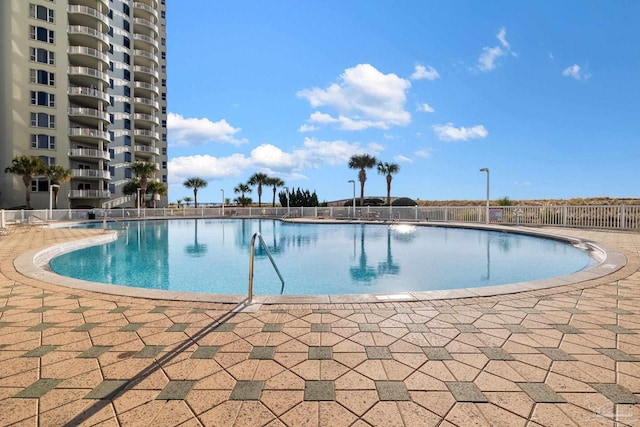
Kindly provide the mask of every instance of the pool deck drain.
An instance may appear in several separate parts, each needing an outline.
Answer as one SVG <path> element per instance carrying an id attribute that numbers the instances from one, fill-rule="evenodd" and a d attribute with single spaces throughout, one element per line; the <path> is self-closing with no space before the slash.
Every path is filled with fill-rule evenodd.
<path id="1" fill-rule="evenodd" d="M 525 284 L 499 295 L 472 292 L 457 294 L 441 290 L 430 299 L 417 298 L 415 293 L 327 298 L 319 302 L 257 300 L 255 305 L 240 301 L 184 301 L 149 299 L 143 294 L 117 295 L 45 281 L 37 271 L 21 273 L 19 258 L 51 245 L 102 235 L 97 230 L 45 229 L 29 230 L 0 237 L 0 425 L 117 425 L 357 426 L 396 425 L 412 426 L 521 425 L 526 426 L 587 425 L 640 425 L 640 233 L 555 229 L 554 233 L 597 242 L 626 255 L 627 260 L 618 259 L 598 267 L 609 275 L 583 275 L 580 281 L 534 289 Z"/>

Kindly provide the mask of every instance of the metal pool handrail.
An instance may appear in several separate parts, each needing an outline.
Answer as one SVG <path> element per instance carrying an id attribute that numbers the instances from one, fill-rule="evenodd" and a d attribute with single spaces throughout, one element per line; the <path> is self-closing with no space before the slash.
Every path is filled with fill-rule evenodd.
<path id="1" fill-rule="evenodd" d="M 282 294 L 284 290 L 284 280 L 269 250 L 267 246 L 260 233 L 261 232 L 256 232 L 252 237 L 250 247 L 250 257 L 249 272 L 248 295 L 248 303 L 251 303 L 253 295 L 253 278 L 254 272 L 255 242 L 256 238 L 258 238 L 276 272 L 278 275 L 282 284 L 280 293 Z"/>

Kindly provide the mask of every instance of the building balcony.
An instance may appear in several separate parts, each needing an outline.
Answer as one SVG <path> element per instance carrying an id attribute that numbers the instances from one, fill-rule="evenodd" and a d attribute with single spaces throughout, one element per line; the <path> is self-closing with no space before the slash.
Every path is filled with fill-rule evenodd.
<path id="1" fill-rule="evenodd" d="M 146 35 L 137 33 L 134 33 L 133 37 L 134 41 L 134 46 L 137 48 L 138 45 L 143 45 L 141 46 L 148 47 L 150 46 L 154 48 L 156 52 L 159 48 L 159 44 L 158 41 Z"/>
<path id="2" fill-rule="evenodd" d="M 73 148 L 69 150 L 68 155 L 71 158 L 76 159 L 97 160 L 110 161 L 110 155 L 108 151 L 94 149 L 82 148 Z"/>
<path id="3" fill-rule="evenodd" d="M 96 20 L 109 27 L 109 22 L 108 16 L 91 7 L 80 5 L 68 5 L 67 8 L 69 23 L 73 25 L 77 25 L 96 26 Z"/>
<path id="4" fill-rule="evenodd" d="M 73 127 L 68 129 L 68 133 L 69 137 L 75 140 L 80 141 L 86 140 L 94 143 L 99 140 L 106 141 L 110 141 L 110 136 L 108 132 L 96 129 L 79 127 Z"/>
<path id="5" fill-rule="evenodd" d="M 142 73 L 154 77 L 156 81 L 159 79 L 159 72 L 151 68 L 143 66 L 134 66 L 134 73 L 136 73 L 136 77 L 139 73 Z"/>
<path id="6" fill-rule="evenodd" d="M 67 93 L 69 97 L 81 97 L 85 99 L 94 99 L 96 102 L 96 106 L 99 101 L 106 102 L 108 106 L 110 100 L 108 94 L 97 89 L 88 87 L 76 86 L 72 86 L 67 89 Z"/>
<path id="7" fill-rule="evenodd" d="M 71 169 L 72 178 L 95 179 L 101 179 L 110 180 L 111 176 L 109 170 L 87 169 Z"/>
<path id="8" fill-rule="evenodd" d="M 136 124 L 141 121 L 147 122 L 156 125 L 160 126 L 160 119 L 154 115 L 138 113 L 134 113 L 134 119 L 136 120 Z"/>
<path id="9" fill-rule="evenodd" d="M 111 197 L 111 194 L 109 190 L 70 190 L 69 195 L 69 199 L 107 199 Z"/>
<path id="10" fill-rule="evenodd" d="M 87 83 L 81 86 L 90 86 L 98 80 L 104 83 L 108 86 L 109 84 L 109 78 L 107 74 L 98 70 L 94 68 L 77 66 L 69 66 L 67 71 L 69 76 L 73 78 L 76 83 Z"/>
<path id="11" fill-rule="evenodd" d="M 159 110 L 159 104 L 158 102 L 148 98 L 142 97 L 135 97 L 134 100 L 135 105 L 136 103 L 136 108 L 139 107 L 145 107 L 150 108 L 154 110 Z"/>
<path id="12" fill-rule="evenodd" d="M 144 145 L 140 145 L 136 144 L 134 147 L 135 154 L 137 155 L 142 154 L 157 155 L 161 154 L 159 148 Z"/>
<path id="13" fill-rule="evenodd" d="M 139 90 L 142 90 L 151 92 L 157 96 L 159 96 L 159 87 L 155 84 L 153 84 L 145 82 L 136 81 L 135 83 L 134 81 L 135 94 L 138 94 Z M 145 93 L 146 96 L 149 93 Z"/>
<path id="14" fill-rule="evenodd" d="M 109 114 L 106 112 L 91 108 L 83 107 L 68 107 L 68 113 L 70 117 L 74 117 L 75 121 L 79 122 L 83 119 L 89 119 L 89 123 L 96 120 L 100 120 L 106 123 L 110 122 Z"/>
<path id="15" fill-rule="evenodd" d="M 143 129 L 135 129 L 134 131 L 134 135 L 136 138 L 136 140 L 141 139 L 155 140 L 159 140 L 159 133 L 154 131 Z"/>
<path id="16" fill-rule="evenodd" d="M 141 26 L 150 30 L 157 36 L 159 31 L 158 30 L 158 26 L 154 23 L 153 22 L 143 18 L 133 18 L 134 26 Z"/>
<path id="17" fill-rule="evenodd" d="M 158 13 L 157 9 L 152 7 L 148 4 L 144 3 L 140 1 L 134 1 L 133 4 L 134 11 L 134 15 L 138 15 L 141 11 L 143 11 L 150 15 L 154 17 L 156 22 L 157 22 L 158 18 Z"/>
<path id="18" fill-rule="evenodd" d="M 68 55 L 73 56 L 80 56 L 89 57 L 89 60 L 81 58 L 74 58 L 74 62 L 81 62 L 84 64 L 77 64 L 80 65 L 93 65 L 94 60 L 98 60 L 103 62 L 105 66 L 109 66 L 109 56 L 101 52 L 96 49 L 84 46 L 69 46 L 67 50 Z"/>
<path id="19" fill-rule="evenodd" d="M 151 65 L 156 68 L 159 64 L 159 57 L 155 54 L 147 50 L 139 49 L 134 49 L 133 53 L 134 57 L 134 64 L 137 64 L 138 62 L 142 62 L 148 65 Z"/>
<path id="20" fill-rule="evenodd" d="M 93 28 L 80 25 L 68 25 L 67 30 L 71 44 L 86 45 L 95 45 L 96 41 L 102 42 L 105 49 L 109 48 L 109 39 L 108 35 Z"/>

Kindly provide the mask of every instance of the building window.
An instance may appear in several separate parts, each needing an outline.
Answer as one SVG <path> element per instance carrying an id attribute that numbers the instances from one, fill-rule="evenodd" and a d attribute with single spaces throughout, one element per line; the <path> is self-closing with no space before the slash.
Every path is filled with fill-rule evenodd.
<path id="1" fill-rule="evenodd" d="M 162 141 L 165 142 L 167 141 L 167 134 L 162 134 Z"/>
<path id="2" fill-rule="evenodd" d="M 130 65 L 130 55 L 127 53 L 123 53 L 123 60 L 125 64 Z"/>
<path id="3" fill-rule="evenodd" d="M 131 146 L 131 137 L 129 135 L 125 135 L 124 138 L 124 145 L 127 146 Z"/>
<path id="4" fill-rule="evenodd" d="M 55 95 L 42 91 L 31 91 L 31 105 L 37 105 L 51 107 L 55 107 Z"/>
<path id="5" fill-rule="evenodd" d="M 48 192 L 49 190 L 49 180 L 45 178 L 38 178 L 40 179 L 35 179 L 31 181 L 31 192 Z"/>
<path id="6" fill-rule="evenodd" d="M 126 168 L 125 171 L 125 179 L 131 179 L 132 177 L 132 172 L 130 168 Z"/>
<path id="7" fill-rule="evenodd" d="M 111 113 L 109 115 L 109 120 L 112 125 L 114 122 L 114 115 L 115 114 Z"/>
<path id="8" fill-rule="evenodd" d="M 30 4 L 30 17 L 34 19 L 38 19 L 52 23 L 54 23 L 54 10 L 46 8 L 46 7 L 38 5 Z"/>
<path id="9" fill-rule="evenodd" d="M 55 136 L 53 136 L 42 134 L 31 134 L 31 147 L 35 149 L 42 149 L 55 150 Z"/>
<path id="10" fill-rule="evenodd" d="M 162 155 L 166 156 L 167 154 L 167 149 L 166 147 L 162 147 L 161 151 Z"/>
<path id="11" fill-rule="evenodd" d="M 42 162 L 45 166 L 53 166 L 56 164 L 55 157 L 39 156 L 38 157 Z"/>
<path id="12" fill-rule="evenodd" d="M 107 34 L 112 37 L 113 37 L 114 32 L 113 31 L 113 27 L 110 26 Z"/>
<path id="13" fill-rule="evenodd" d="M 131 153 L 129 152 L 124 152 L 124 161 L 127 162 L 131 162 L 132 158 Z"/>
<path id="14" fill-rule="evenodd" d="M 130 32 L 130 25 L 129 21 L 125 20 L 123 22 L 123 29 L 128 32 Z"/>
<path id="15" fill-rule="evenodd" d="M 44 113 L 31 113 L 31 117 L 30 124 L 32 127 L 51 128 L 55 128 L 55 116 Z"/>
<path id="16" fill-rule="evenodd" d="M 123 43 L 124 47 L 129 48 L 130 48 L 130 39 L 127 37 L 123 37 Z"/>
<path id="17" fill-rule="evenodd" d="M 167 120 L 162 120 L 162 127 L 165 128 L 167 127 Z"/>
<path id="18" fill-rule="evenodd" d="M 166 87 L 166 79 L 162 79 L 161 81 L 161 85 L 164 87 Z"/>
<path id="19" fill-rule="evenodd" d="M 164 101 L 166 101 L 166 93 L 163 92 L 161 95 L 161 99 Z"/>
<path id="20" fill-rule="evenodd" d="M 125 113 L 129 113 L 131 112 L 131 108 L 130 103 L 126 102 L 124 104 L 124 111 Z"/>
<path id="21" fill-rule="evenodd" d="M 124 96 L 128 97 L 132 96 L 130 94 L 130 88 L 129 86 L 125 86 L 123 87 L 124 91 Z"/>
<path id="22" fill-rule="evenodd" d="M 164 161 L 162 163 L 162 169 L 167 169 L 167 163 L 168 162 Z"/>
<path id="23" fill-rule="evenodd" d="M 55 77 L 54 73 L 49 72 L 42 70 L 30 69 L 30 82 L 33 83 L 45 85 L 54 86 L 55 84 Z"/>
<path id="24" fill-rule="evenodd" d="M 166 58 L 166 53 L 167 52 L 163 51 L 161 53 L 161 57 L 164 61 Z"/>
<path id="25" fill-rule="evenodd" d="M 163 175 L 162 177 L 162 181 L 163 183 L 167 183 L 167 175 Z"/>
<path id="26" fill-rule="evenodd" d="M 30 26 L 30 37 L 32 40 L 36 40 L 52 44 L 54 43 L 54 31 L 48 29 L 44 27 L 34 26 Z"/>
<path id="27" fill-rule="evenodd" d="M 130 15 L 130 9 L 128 5 L 127 4 L 123 4 L 123 13 L 128 16 Z"/>
<path id="28" fill-rule="evenodd" d="M 131 128 L 131 121 L 128 119 L 124 119 L 124 128 L 130 130 Z"/>
<path id="29" fill-rule="evenodd" d="M 164 46 L 166 45 L 166 40 L 165 38 L 161 38 L 161 45 Z"/>
<path id="30" fill-rule="evenodd" d="M 108 13 L 109 14 L 107 14 L 110 19 L 113 19 L 113 11 L 111 8 Z"/>
<path id="31" fill-rule="evenodd" d="M 162 106 L 162 110 L 161 108 L 162 114 L 167 114 L 167 108 L 166 106 Z"/>
<path id="32" fill-rule="evenodd" d="M 36 48 L 30 47 L 30 59 L 31 61 L 43 63 L 51 65 L 55 65 L 54 52 L 51 52 L 45 49 L 40 48 Z"/>
<path id="33" fill-rule="evenodd" d="M 124 71 L 123 76 L 125 80 L 130 81 L 131 77 L 130 76 L 130 71 L 126 69 L 124 70 L 122 71 Z"/>

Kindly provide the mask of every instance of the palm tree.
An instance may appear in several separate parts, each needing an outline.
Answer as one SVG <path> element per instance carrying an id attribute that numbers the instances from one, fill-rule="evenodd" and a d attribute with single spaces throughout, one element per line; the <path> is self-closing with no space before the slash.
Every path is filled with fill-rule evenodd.
<path id="1" fill-rule="evenodd" d="M 194 207 L 197 208 L 197 193 L 200 188 L 204 188 L 207 186 L 207 182 L 203 179 L 198 177 L 191 177 L 184 181 L 183 184 L 186 188 L 190 188 L 193 189 L 194 199 Z"/>
<path id="2" fill-rule="evenodd" d="M 192 198 L 188 196 L 187 196 L 183 198 L 184 201 L 186 206 L 188 207 L 190 202 L 192 201 Z"/>
<path id="3" fill-rule="evenodd" d="M 251 193 L 251 189 L 248 184 L 243 183 L 239 183 L 234 189 L 235 194 L 241 194 L 241 197 L 236 199 L 243 207 L 247 204 L 247 198 L 245 198 L 245 193 Z"/>
<path id="4" fill-rule="evenodd" d="M 136 207 L 138 204 L 137 196 L 138 194 L 138 189 L 140 188 L 140 184 L 139 180 L 134 178 L 126 182 L 122 189 L 123 194 L 129 196 L 135 195 L 136 197 Z"/>
<path id="5" fill-rule="evenodd" d="M 158 195 L 162 196 L 167 194 L 167 187 L 162 183 L 158 181 L 152 181 L 150 182 L 149 182 L 147 187 L 147 191 L 152 194 L 153 206 L 155 209 L 156 205 L 156 195 Z"/>
<path id="6" fill-rule="evenodd" d="M 135 175 L 139 178 L 140 184 L 142 199 L 146 193 L 148 182 L 149 177 L 153 177 L 158 170 L 156 164 L 142 161 L 137 161 L 132 165 L 131 169 Z M 138 201 L 138 208 L 140 205 L 140 201 Z"/>
<path id="7" fill-rule="evenodd" d="M 354 169 L 359 169 L 358 178 L 360 182 L 361 191 L 360 200 L 360 206 L 362 206 L 364 201 L 364 189 L 366 178 L 366 173 L 365 169 L 369 169 L 374 167 L 377 162 L 376 158 L 370 155 L 366 154 L 360 155 L 353 155 L 350 159 L 348 164 L 349 168 Z"/>
<path id="8" fill-rule="evenodd" d="M 51 185 L 56 185 L 52 188 L 54 196 L 54 209 L 57 209 L 57 205 L 59 189 L 61 184 L 70 180 L 72 176 L 71 170 L 59 165 L 53 165 L 48 167 L 45 171 L 45 175 L 49 180 Z"/>
<path id="9" fill-rule="evenodd" d="M 378 174 L 386 176 L 387 188 L 387 205 L 392 205 L 390 200 L 391 196 L 391 183 L 393 178 L 392 175 L 398 173 L 400 169 L 400 165 L 393 163 L 390 164 L 386 162 L 383 163 L 381 161 L 377 166 Z"/>
<path id="10" fill-rule="evenodd" d="M 252 186 L 257 186 L 258 197 L 259 203 L 259 207 L 261 206 L 262 186 L 267 184 L 269 178 L 266 174 L 258 172 L 252 175 L 248 180 L 248 184 Z"/>
<path id="11" fill-rule="evenodd" d="M 284 181 L 278 177 L 268 177 L 268 178 L 265 184 L 273 186 L 273 196 L 272 207 L 275 207 L 275 201 L 276 197 L 277 187 L 281 187 L 285 185 Z"/>
<path id="12" fill-rule="evenodd" d="M 26 156 L 24 155 L 15 157 L 12 161 L 12 166 L 7 167 L 4 169 L 5 173 L 10 173 L 21 176 L 25 189 L 26 209 L 31 209 L 30 201 L 31 187 L 31 182 L 33 178 L 44 173 L 46 167 L 40 159 L 36 157 Z"/>

